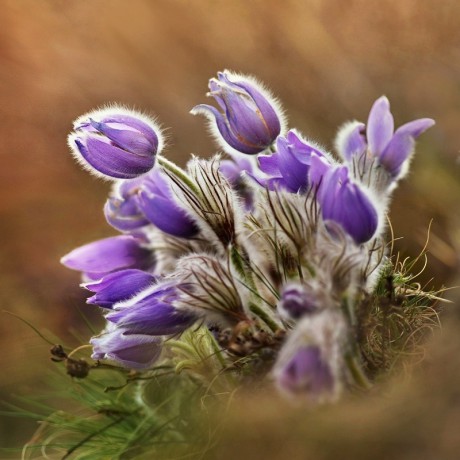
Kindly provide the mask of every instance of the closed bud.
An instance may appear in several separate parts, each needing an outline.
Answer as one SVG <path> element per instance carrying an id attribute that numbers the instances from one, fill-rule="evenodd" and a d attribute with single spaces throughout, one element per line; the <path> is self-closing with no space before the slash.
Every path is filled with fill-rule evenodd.
<path id="1" fill-rule="evenodd" d="M 106 179 L 110 178 L 131 179 L 139 176 L 149 171 L 154 166 L 156 157 L 162 147 L 162 138 L 160 130 L 157 124 L 148 118 L 136 112 L 121 108 L 112 108 L 90 112 L 77 119 L 74 124 L 74 132 L 69 135 L 69 145 L 74 156 L 83 166 L 96 175 Z"/>
<path id="2" fill-rule="evenodd" d="M 209 105 L 200 104 L 192 109 L 191 114 L 202 114 L 210 118 L 212 131 L 225 149 L 229 148 L 247 154 L 256 154 L 262 152 L 272 145 L 282 129 L 283 122 L 281 112 L 275 100 L 270 94 L 251 78 L 232 74 L 227 71 L 218 73 L 217 79 L 211 79 L 209 83 L 210 91 L 208 95 L 214 97 L 221 110 Z"/>

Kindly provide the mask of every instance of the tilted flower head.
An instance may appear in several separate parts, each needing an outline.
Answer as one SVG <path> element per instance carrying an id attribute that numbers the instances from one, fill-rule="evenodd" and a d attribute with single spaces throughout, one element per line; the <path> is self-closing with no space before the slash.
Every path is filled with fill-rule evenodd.
<path id="1" fill-rule="evenodd" d="M 109 359 L 125 367 L 135 369 L 145 369 L 151 367 L 160 356 L 162 349 L 162 339 L 159 337 L 140 334 L 132 334 L 128 330 L 121 328 L 117 328 L 109 323 L 107 329 L 97 337 L 93 337 L 90 342 L 93 346 L 92 358 L 97 360 L 104 359 Z"/>
<path id="2" fill-rule="evenodd" d="M 154 168 L 143 180 L 139 197 L 139 206 L 146 218 L 158 228 L 168 234 L 179 237 L 190 238 L 198 233 L 198 228 L 194 221 L 180 206 L 171 188 L 170 179 L 158 169 Z"/>
<path id="3" fill-rule="evenodd" d="M 106 179 L 110 178 L 131 179 L 139 176 L 149 171 L 155 164 L 156 155 L 161 151 L 163 142 L 159 127 L 154 121 L 139 113 L 123 108 L 108 108 L 90 112 L 77 119 L 74 124 L 74 132 L 69 135 L 68 142 L 74 157 L 91 172 Z"/>
<path id="4" fill-rule="evenodd" d="M 187 312 L 182 311 L 176 308 L 174 304 L 180 294 L 175 284 L 171 282 L 163 282 L 145 290 L 136 296 L 123 303 L 114 305 L 113 311 L 106 315 L 106 320 L 112 322 L 134 334 L 144 334 L 156 336 L 173 335 L 182 332 L 190 326 L 196 321 L 197 317 Z"/>
<path id="5" fill-rule="evenodd" d="M 273 97 L 252 78 L 235 74 L 225 71 L 218 73 L 218 77 L 210 80 L 209 85 L 210 91 L 208 95 L 213 96 L 220 107 L 221 111 L 212 106 L 203 104 L 197 106 L 192 109 L 191 114 L 203 114 L 211 120 L 211 127 L 224 148 L 230 148 L 246 154 L 256 154 L 265 150 L 273 144 L 283 127 L 283 117 L 277 103 Z"/>
<path id="6" fill-rule="evenodd" d="M 271 155 L 260 155 L 258 158 L 261 171 L 267 174 L 268 178 L 255 180 L 271 189 L 275 187 L 280 187 L 294 193 L 306 191 L 309 185 L 308 174 L 311 162 L 312 154 L 322 157 L 325 155 L 319 148 L 304 140 L 297 134 L 295 130 L 290 130 L 285 137 L 278 137 L 276 144 L 276 152 Z"/>
<path id="7" fill-rule="evenodd" d="M 370 111 L 366 128 L 364 124 L 357 122 L 347 123 L 339 132 L 336 143 L 339 151 L 343 157 L 349 161 L 355 156 L 359 157 L 366 153 L 370 158 L 376 158 L 378 162 L 387 172 L 394 179 L 401 177 L 407 169 L 407 161 L 413 153 L 416 138 L 429 128 L 435 124 L 434 120 L 427 118 L 418 119 L 405 124 L 394 131 L 394 120 L 390 110 L 390 104 L 387 97 L 383 96 L 376 100 Z"/>
<path id="8" fill-rule="evenodd" d="M 151 224 L 140 208 L 139 201 L 139 196 L 140 186 L 144 178 L 142 177 L 131 180 L 121 180 L 114 183 L 113 189 L 104 207 L 104 214 L 108 223 L 116 229 L 122 232 L 129 232 Z"/>
<path id="9" fill-rule="evenodd" d="M 317 187 L 317 199 L 321 207 L 322 218 L 326 221 L 330 220 L 340 225 L 347 234 L 352 237 L 357 244 L 363 243 L 369 240 L 375 235 L 379 222 L 378 216 L 376 208 L 360 186 L 352 182 L 348 175 L 348 168 L 344 166 L 332 167 L 316 156 L 312 160 L 312 165 L 310 173 L 310 178 L 313 185 Z"/>
<path id="10" fill-rule="evenodd" d="M 121 235 L 95 241 L 75 249 L 61 259 L 61 263 L 67 267 L 82 272 L 91 279 L 99 279 L 108 273 L 124 269 L 131 268 L 147 269 L 153 267 L 154 263 L 152 252 L 142 246 L 142 241 L 132 236 L 126 235 Z"/>

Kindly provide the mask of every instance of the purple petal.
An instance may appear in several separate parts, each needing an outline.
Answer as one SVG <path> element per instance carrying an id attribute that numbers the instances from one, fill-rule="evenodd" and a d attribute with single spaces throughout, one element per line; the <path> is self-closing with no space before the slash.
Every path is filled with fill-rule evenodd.
<path id="1" fill-rule="evenodd" d="M 363 123 L 355 123 L 347 126 L 343 128 L 347 132 L 343 132 L 343 137 L 340 132 L 338 136 L 340 140 L 340 153 L 345 160 L 351 161 L 354 156 L 359 157 L 365 153 L 367 148 L 367 144 L 365 138 L 362 133 L 364 132 L 365 126 Z"/>
<path id="2" fill-rule="evenodd" d="M 401 130 L 400 132 L 396 132 L 388 146 L 381 155 L 379 159 L 380 164 L 394 177 L 397 177 L 400 171 L 402 165 L 414 151 L 415 143 L 414 137 Z"/>
<path id="3" fill-rule="evenodd" d="M 142 156 L 151 156 L 155 155 L 156 151 L 155 147 L 149 141 L 149 140 L 136 130 L 132 129 L 126 125 L 102 123 L 91 119 L 91 125 L 99 132 L 104 135 L 120 148 L 134 154 Z"/>
<path id="4" fill-rule="evenodd" d="M 75 249 L 61 259 L 61 263 L 67 267 L 76 270 L 93 274 L 103 274 L 126 268 L 143 268 L 153 265 L 152 252 L 140 246 L 139 241 L 131 236 L 123 235 L 98 240 Z"/>
<path id="5" fill-rule="evenodd" d="M 382 153 L 389 143 L 393 135 L 394 129 L 394 122 L 393 117 L 390 111 L 390 107 L 388 99 L 384 96 L 381 96 L 373 105 L 369 115 L 367 127 L 367 139 L 370 151 L 374 157 L 378 157 Z"/>
<path id="6" fill-rule="evenodd" d="M 164 232 L 177 237 L 189 238 L 193 236 L 198 232 L 198 228 L 192 219 L 181 209 L 176 205 L 173 199 L 164 198 L 158 195 L 154 195 L 150 194 L 146 191 L 141 191 L 139 198 L 139 204 L 141 209 L 150 222 L 151 222 L 158 228 Z"/>
<path id="7" fill-rule="evenodd" d="M 278 376 L 278 383 L 283 390 L 294 394 L 307 393 L 313 396 L 318 396 L 332 391 L 334 386 L 334 379 L 330 368 L 326 362 L 321 358 L 321 351 L 318 347 L 312 346 L 306 346 L 299 349 L 291 359 L 285 366 Z"/>
<path id="8" fill-rule="evenodd" d="M 88 137 L 84 142 L 76 137 L 75 142 L 76 145 L 83 158 L 94 168 L 101 173 L 110 177 L 125 179 L 131 179 L 147 172 L 154 166 L 155 160 L 153 156 L 146 157 L 127 152 L 109 143 L 108 139 L 92 137 Z"/>
<path id="9" fill-rule="evenodd" d="M 120 326 L 128 329 L 134 333 L 163 336 L 161 335 L 173 335 L 182 332 L 196 321 L 196 317 L 186 312 L 176 309 L 172 304 L 177 298 L 178 292 L 174 287 L 158 285 L 151 289 L 153 291 L 140 298 L 134 298 L 129 306 L 123 306 L 107 315 L 106 319 Z"/>
<path id="10" fill-rule="evenodd" d="M 102 306 L 100 307 L 111 308 L 113 304 L 130 298 L 153 284 L 156 278 L 151 274 L 141 270 L 133 269 L 121 270 L 107 275 L 97 281 L 85 283 L 82 286 L 96 294 L 87 299 L 87 303 Z"/>
<path id="11" fill-rule="evenodd" d="M 162 339 L 148 335 L 132 334 L 126 330 L 117 328 L 109 332 L 104 333 L 98 337 L 94 337 L 89 341 L 93 346 L 93 351 L 92 358 L 97 360 L 102 359 L 109 359 L 119 363 L 124 367 L 136 369 L 145 369 L 151 367 L 161 354 L 162 348 Z"/>
<path id="12" fill-rule="evenodd" d="M 278 166 L 284 181 L 289 190 L 295 193 L 299 191 L 304 191 L 308 185 L 308 176 L 309 166 L 303 163 L 298 160 L 293 148 L 289 145 L 287 140 L 281 137 L 279 137 L 276 144 L 279 157 Z"/>
<path id="13" fill-rule="evenodd" d="M 281 177 L 281 173 L 279 167 L 279 153 L 274 153 L 270 155 L 260 155 L 257 157 L 259 164 L 260 170 L 265 173 L 271 176 L 277 176 Z"/>
<path id="14" fill-rule="evenodd" d="M 158 135 L 155 131 L 154 127 L 140 119 L 140 118 L 125 114 L 115 113 L 104 116 L 100 121 L 107 124 L 114 123 L 118 123 L 126 125 L 140 132 L 147 140 L 153 148 L 154 152 L 158 149 L 159 141 Z"/>
<path id="15" fill-rule="evenodd" d="M 435 120 L 428 118 L 424 118 L 422 119 L 418 119 L 407 123 L 401 126 L 396 130 L 395 134 L 402 133 L 407 134 L 413 137 L 414 139 L 418 137 L 425 131 L 431 127 L 435 124 Z"/>

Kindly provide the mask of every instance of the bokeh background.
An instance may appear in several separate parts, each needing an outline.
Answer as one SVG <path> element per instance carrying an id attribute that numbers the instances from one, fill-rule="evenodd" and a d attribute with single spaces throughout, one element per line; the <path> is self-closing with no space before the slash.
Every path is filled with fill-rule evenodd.
<path id="1" fill-rule="evenodd" d="M 73 162 L 65 142 L 73 120 L 88 110 L 114 101 L 155 114 L 168 130 L 167 157 L 183 165 L 190 153 L 209 157 L 217 148 L 207 134 L 202 119 L 187 114 L 194 105 L 204 101 L 208 79 L 224 68 L 258 76 L 278 95 L 288 113 L 290 124 L 331 150 L 338 125 L 353 118 L 365 121 L 372 102 L 383 93 L 390 98 L 397 125 L 418 117 L 432 116 L 438 123 L 421 139 L 411 174 L 395 195 L 391 216 L 401 253 L 405 255 L 417 255 L 424 243 L 429 223 L 433 219 L 429 251 L 429 266 L 420 281 L 437 287 L 459 285 L 460 211 L 460 3 L 456 0 L 192 0 L 3 0 L 1 5 L 0 60 L 0 307 L 29 321 L 42 332 L 72 343 L 91 335 L 79 312 L 100 323 L 100 315 L 84 303 L 84 293 L 78 288 L 79 276 L 59 265 L 59 258 L 71 249 L 89 241 L 115 234 L 106 224 L 101 211 L 109 186 L 92 178 Z M 28 395 L 47 387 L 49 376 L 48 344 L 16 317 L 0 313 L 0 399 L 11 401 L 14 394 Z M 31 437 L 35 423 L 2 417 L 0 424 L 0 446 L 19 445 Z M 276 411 L 265 410 L 263 417 L 274 425 L 249 437 L 253 447 L 276 432 Z M 454 325 L 456 290 L 447 294 L 454 302 L 445 316 Z M 443 367 L 436 367 L 420 375 L 428 380 Z M 448 341 L 460 340 L 454 327 Z M 403 394 L 426 398 L 427 393 L 408 392 Z M 378 428 L 369 421 L 363 425 L 371 426 L 380 440 Z M 439 359 L 460 359 L 454 352 Z M 458 411 L 448 416 L 458 423 Z M 262 417 L 254 410 L 254 423 Z M 355 413 L 363 414 L 362 403 Z M 254 451 L 251 458 L 263 458 Z M 442 406 L 447 414 L 450 403 Z"/>

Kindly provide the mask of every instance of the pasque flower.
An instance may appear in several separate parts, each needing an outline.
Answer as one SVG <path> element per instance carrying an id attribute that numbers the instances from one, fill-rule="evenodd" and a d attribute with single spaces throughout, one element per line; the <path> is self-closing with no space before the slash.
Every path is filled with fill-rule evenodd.
<path id="1" fill-rule="evenodd" d="M 194 323 L 197 318 L 193 315 L 187 312 L 177 309 L 173 304 L 177 299 L 180 293 L 177 287 L 174 283 L 165 282 L 158 284 L 123 303 L 115 305 L 113 311 L 106 315 L 106 319 L 119 327 L 124 328 L 134 334 L 144 334 L 156 336 L 173 335 L 183 331 Z"/>
<path id="2" fill-rule="evenodd" d="M 141 334 L 133 334 L 129 331 L 125 329 L 116 327 L 109 323 L 108 328 L 97 337 L 93 337 L 90 341 L 93 347 L 92 358 L 97 360 L 106 359 L 112 360 L 125 367 L 133 369 L 145 369 L 151 367 L 160 356 L 162 349 L 162 338 L 154 336 Z"/>
<path id="3" fill-rule="evenodd" d="M 84 283 L 81 285 L 95 294 L 87 299 L 87 303 L 96 305 L 107 308 L 111 308 L 115 303 L 126 300 L 153 284 L 156 279 L 153 275 L 145 271 L 137 269 L 127 269 L 110 273 L 101 279 Z"/>
<path id="4" fill-rule="evenodd" d="M 192 218 L 180 207 L 172 190 L 169 178 L 157 168 L 154 168 L 143 180 L 138 200 L 138 204 L 145 217 L 159 229 L 168 234 L 179 237 L 189 238 L 197 234 L 198 228 Z"/>
<path id="5" fill-rule="evenodd" d="M 318 303 L 313 293 L 308 290 L 305 286 L 299 283 L 288 283 L 283 288 L 281 292 L 281 297 L 278 306 L 280 313 L 284 316 L 290 319 L 298 319 L 305 315 L 311 314 L 318 310 Z"/>
<path id="6" fill-rule="evenodd" d="M 258 182 L 263 184 L 269 188 L 280 187 L 294 193 L 307 191 L 309 183 L 308 174 L 311 162 L 311 158 L 313 154 L 320 157 L 324 156 L 323 152 L 317 147 L 305 141 L 297 134 L 295 130 L 290 130 L 285 137 L 278 137 L 276 143 L 276 152 L 270 155 L 260 155 L 258 158 L 261 171 L 267 174 L 267 179 L 258 178 Z"/>
<path id="7" fill-rule="evenodd" d="M 377 230 L 379 222 L 377 210 L 369 198 L 360 186 L 352 182 L 348 175 L 348 168 L 345 166 L 331 166 L 318 157 L 313 156 L 310 177 L 313 186 L 317 187 L 317 200 L 321 207 L 322 216 L 325 221 L 329 220 L 339 224 L 348 235 L 352 237 L 355 242 L 359 244 L 370 240 Z"/>
<path id="8" fill-rule="evenodd" d="M 213 78 L 209 82 L 210 91 L 208 95 L 213 96 L 219 106 L 221 111 L 210 105 L 201 104 L 193 108 L 191 114 L 203 114 L 210 119 L 212 129 L 222 144 L 224 149 L 228 147 L 242 153 L 255 154 L 262 152 L 272 145 L 282 128 L 282 115 L 277 103 L 271 95 L 251 78 L 234 74 L 225 71 L 218 73 L 217 79 Z"/>
<path id="9" fill-rule="evenodd" d="M 139 200 L 139 195 L 140 187 L 143 181 L 144 176 L 130 180 L 121 180 L 114 183 L 113 190 L 105 204 L 104 209 L 104 214 L 108 223 L 116 229 L 122 232 L 129 232 L 141 228 L 151 223 L 140 209 Z"/>
<path id="10" fill-rule="evenodd" d="M 153 267 L 154 263 L 154 258 L 152 252 L 143 246 L 141 240 L 129 235 L 121 235 L 95 241 L 75 249 L 66 255 L 61 259 L 61 263 L 67 267 L 82 272 L 91 279 L 99 279 L 109 273 L 123 269 L 134 268 L 145 269 Z"/>
<path id="11" fill-rule="evenodd" d="M 387 97 L 383 96 L 376 100 L 372 107 L 368 117 L 367 128 L 363 123 L 355 122 L 346 124 L 338 134 L 337 143 L 338 150 L 345 159 L 350 160 L 355 156 L 359 157 L 366 154 L 371 158 L 376 158 L 378 162 L 388 173 L 391 177 L 396 178 L 403 174 L 406 162 L 414 151 L 415 139 L 429 128 L 435 124 L 434 120 L 427 118 L 418 119 L 405 124 L 394 131 L 394 120 L 390 110 L 390 105 Z"/>
<path id="12" fill-rule="evenodd" d="M 147 172 L 154 166 L 156 156 L 161 149 L 163 143 L 160 129 L 154 121 L 136 112 L 121 108 L 112 108 L 90 112 L 77 119 L 74 124 L 74 132 L 69 135 L 69 145 L 75 158 L 88 169 L 95 174 L 104 178 L 114 178 L 129 179 L 134 178 Z"/>

